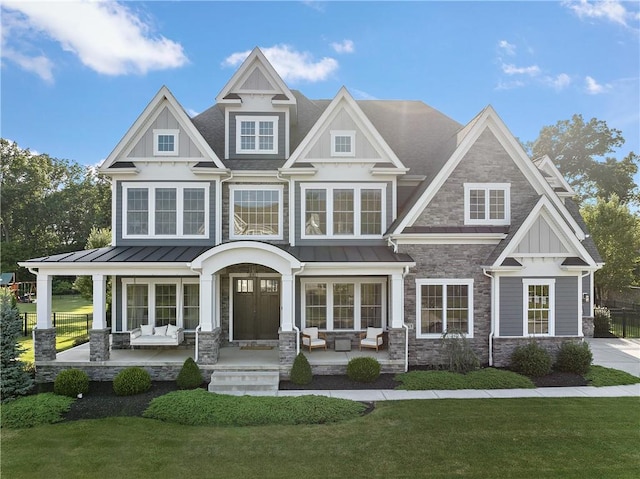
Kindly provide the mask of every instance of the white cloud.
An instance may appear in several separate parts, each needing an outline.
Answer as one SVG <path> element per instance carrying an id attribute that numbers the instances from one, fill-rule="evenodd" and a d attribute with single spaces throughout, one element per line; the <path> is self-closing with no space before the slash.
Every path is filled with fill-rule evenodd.
<path id="1" fill-rule="evenodd" d="M 512 64 L 502 64 L 502 70 L 505 74 L 510 75 L 525 75 L 534 76 L 540 74 L 540 68 L 536 65 L 525 67 L 517 67 Z"/>
<path id="2" fill-rule="evenodd" d="M 495 89 L 498 90 L 509 90 L 522 87 L 526 85 L 525 84 L 524 82 L 520 80 L 508 81 L 504 81 L 500 80 L 497 85 Z"/>
<path id="3" fill-rule="evenodd" d="M 581 0 L 577 1 L 566 1 L 562 3 L 569 8 L 580 18 L 592 18 L 603 19 L 626 26 L 628 17 L 633 18 L 637 17 L 637 13 L 629 12 L 623 4 L 617 0 L 599 0 L 591 2 L 587 0 Z"/>
<path id="4" fill-rule="evenodd" d="M 2 50 L 2 57 L 12 61 L 17 64 L 23 69 L 37 75 L 43 80 L 49 83 L 53 83 L 53 63 L 50 59 L 43 55 L 31 56 L 23 54 L 11 48 L 4 47 Z"/>
<path id="5" fill-rule="evenodd" d="M 515 55 L 516 49 L 516 45 L 512 44 L 505 40 L 501 40 L 498 45 L 499 49 L 508 55 L 512 55 L 511 56 Z"/>
<path id="6" fill-rule="evenodd" d="M 339 43 L 335 42 L 331 43 L 331 47 L 338 53 L 353 53 L 355 50 L 354 42 L 352 40 L 346 39 L 342 41 L 344 42 Z"/>
<path id="7" fill-rule="evenodd" d="M 607 84 L 603 85 L 599 84 L 593 77 L 587 76 L 585 79 L 585 86 L 587 93 L 594 95 L 604 93 L 609 90 L 611 86 Z"/>
<path id="8" fill-rule="evenodd" d="M 558 91 L 562 90 L 570 85 L 572 80 L 570 76 L 566 73 L 562 73 L 554 77 L 547 76 L 543 79 L 545 83 L 553 88 Z"/>
<path id="9" fill-rule="evenodd" d="M 272 65 L 284 81 L 301 81 L 315 82 L 325 80 L 338 69 L 339 64 L 335 59 L 328 57 L 315 61 L 309 52 L 299 52 L 293 49 L 290 46 L 282 44 L 267 48 L 261 48 L 262 52 Z M 233 53 L 223 61 L 223 65 L 234 67 L 243 62 L 250 53 L 250 51 Z"/>
<path id="10" fill-rule="evenodd" d="M 3 34 L 3 56 L 17 63 L 24 68 L 46 77 L 46 66 L 53 62 L 41 54 L 37 68 L 33 66 L 33 62 L 19 61 L 20 56 L 29 58 L 23 50 L 31 48 L 38 37 L 46 37 L 60 44 L 62 49 L 77 56 L 84 65 L 99 73 L 109 75 L 119 75 L 180 67 L 188 61 L 180 44 L 161 36 L 153 34 L 149 25 L 125 5 L 115 2 L 94 2 L 85 0 L 74 2 L 31 2 L 4 0 L 2 4 L 3 14 L 10 12 L 12 36 Z"/>
<path id="11" fill-rule="evenodd" d="M 350 91 L 354 98 L 354 99 L 359 100 L 377 100 L 378 98 L 364 91 L 356 89 L 355 89 L 350 90 Z"/>

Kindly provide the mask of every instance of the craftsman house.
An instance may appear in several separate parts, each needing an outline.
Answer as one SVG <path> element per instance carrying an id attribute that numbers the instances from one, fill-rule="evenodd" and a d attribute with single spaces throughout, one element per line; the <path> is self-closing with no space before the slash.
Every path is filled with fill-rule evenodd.
<path id="1" fill-rule="evenodd" d="M 385 371 L 404 371 L 408 365 L 439 364 L 442 333 L 453 330 L 463 331 L 484 364 L 507 365 L 512 348 L 534 337 L 548 347 L 589 334 L 593 305 L 593 274 L 602 263 L 572 198 L 574 193 L 548 158 L 531 160 L 490 105 L 464 126 L 419 101 L 355 100 L 344 87 L 330 100 L 311 100 L 298 91 L 289 89 L 259 49 L 255 49 L 215 98 L 215 105 L 191 119 L 170 91 L 163 86 L 99 168 L 113 182 L 112 243 L 110 247 L 27 260 L 22 264 L 38 274 L 36 366 L 55 364 L 55 331 L 51 323 L 51 278 L 56 275 L 93 275 L 94 313 L 90 344 L 90 364 L 105 364 L 115 350 L 154 346 L 142 339 L 159 331 L 168 345 L 193 348 L 203 372 L 217 364 L 225 347 L 268 345 L 278 350 L 280 376 L 285 378 L 302 343 L 300 331 L 313 326 L 325 334 L 328 352 L 340 338 L 358 350 L 360 333 L 373 326 L 384 331 L 380 356 Z M 110 324 L 106 318 L 106 282 L 109 277 L 113 286 Z"/>

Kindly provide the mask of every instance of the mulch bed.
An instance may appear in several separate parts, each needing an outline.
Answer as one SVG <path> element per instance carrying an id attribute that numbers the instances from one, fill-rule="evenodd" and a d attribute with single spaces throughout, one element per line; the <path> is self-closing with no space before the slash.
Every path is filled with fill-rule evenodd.
<path id="1" fill-rule="evenodd" d="M 153 398 L 178 390 L 175 381 L 154 381 L 150 390 L 142 394 L 130 396 L 115 396 L 111 382 L 91 382 L 88 393 L 73 403 L 70 409 L 65 415 L 65 420 L 70 421 L 84 419 L 96 419 L 120 416 L 134 416 L 141 417 Z M 310 384 L 302 386 L 294 384 L 288 381 L 280 381 L 280 390 L 343 390 L 366 389 L 393 389 L 401 383 L 394 380 L 394 374 L 382 374 L 374 383 L 356 383 L 344 375 L 330 376 L 314 376 Z M 531 378 L 537 387 L 586 386 L 587 382 L 582 376 L 570 373 L 555 372 L 549 375 L 539 378 Z M 47 392 L 53 390 L 53 384 L 40 384 L 35 392 Z"/>

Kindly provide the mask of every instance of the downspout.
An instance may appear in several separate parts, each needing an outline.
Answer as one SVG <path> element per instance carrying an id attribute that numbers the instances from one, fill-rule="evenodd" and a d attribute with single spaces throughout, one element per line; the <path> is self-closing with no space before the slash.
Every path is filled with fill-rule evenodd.
<path id="1" fill-rule="evenodd" d="M 201 329 L 201 324 L 200 324 L 196 327 L 195 336 L 195 357 L 194 359 L 196 363 L 198 362 L 199 352 L 199 333 Z"/>
<path id="2" fill-rule="evenodd" d="M 397 242 L 394 242 L 390 235 L 387 239 L 388 244 L 392 246 L 394 254 L 398 252 L 398 246 Z M 406 277 L 406 272 L 405 275 Z"/>
<path id="3" fill-rule="evenodd" d="M 580 298 L 580 322 L 579 320 L 580 328 L 579 334 L 582 338 L 582 341 L 585 341 L 583 329 L 584 327 L 583 321 L 584 313 L 582 304 L 583 302 L 583 298 Z M 589 293 L 589 315 L 593 318 L 593 306 L 592 308 L 593 300 L 593 295 L 591 291 Z M 581 274 L 580 279 L 580 288 L 584 298 L 584 292 L 582 289 L 583 278 L 592 274 L 592 271 L 588 271 L 583 274 Z M 593 281 L 590 281 L 590 290 L 593 286 Z"/>
<path id="4" fill-rule="evenodd" d="M 491 279 L 491 298 L 492 296 L 491 305 L 491 324 L 488 344 L 489 350 L 489 366 L 493 366 L 493 342 L 495 334 L 495 308 L 494 301 L 495 287 L 494 289 L 495 282 L 495 278 L 493 274 L 487 273 L 487 269 L 483 267 L 483 274 Z"/>
<path id="5" fill-rule="evenodd" d="M 405 349 L 404 372 L 408 372 L 408 361 L 409 353 L 408 349 L 409 343 L 409 328 L 404 319 L 404 293 L 401 299 L 402 303 L 403 319 L 402 325 L 405 330 Z M 402 276 L 403 282 L 404 287 L 404 281 L 409 272 L 409 266 L 405 266 L 404 271 Z M 397 245 L 396 246 L 397 249 Z"/>
<path id="6" fill-rule="evenodd" d="M 292 314 L 294 314 L 294 317 L 292 322 L 292 326 L 296 333 L 296 357 L 300 352 L 300 329 L 296 326 L 295 322 L 295 311 L 292 310 Z M 305 268 L 305 264 L 302 262 L 301 267 L 298 271 L 294 272 L 293 276 L 294 280 L 298 274 L 302 273 Z M 291 298 L 294 305 L 296 304 L 295 298 Z M 294 294 L 295 292 L 295 281 L 294 283 Z"/>

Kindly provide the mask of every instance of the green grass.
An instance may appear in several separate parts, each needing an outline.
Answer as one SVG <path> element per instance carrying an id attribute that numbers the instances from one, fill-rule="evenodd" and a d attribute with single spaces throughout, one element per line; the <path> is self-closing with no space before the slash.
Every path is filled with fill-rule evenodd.
<path id="1" fill-rule="evenodd" d="M 227 426 L 249 426 L 273 424 L 285 425 L 302 424 L 321 424 L 342 421 L 356 417 L 364 411 L 365 406 L 361 403 L 349 400 L 319 396 L 277 397 L 236 396 L 212 394 L 202 389 L 183 391 L 176 391 L 154 399 L 143 416 L 175 423 L 192 425 Z"/>
<path id="2" fill-rule="evenodd" d="M 637 420 L 640 415 L 640 402 L 635 398 L 528 398 L 521 399 L 398 401 L 380 402 L 371 414 L 340 423 L 319 425 L 235 427 L 187 426 L 141 418 L 115 418 L 67 422 L 28 429 L 2 431 L 2 477 L 20 478 L 145 478 L 158 476 L 176 478 L 242 477 L 247 478 L 361 478 L 421 478 L 635 478 L 640 460 L 640 431 Z"/>
<path id="3" fill-rule="evenodd" d="M 598 387 L 609 386 L 624 385 L 640 383 L 640 378 L 637 377 L 626 372 L 611 368 L 608 368 L 601 366 L 592 365 L 584 377 L 589 381 L 589 385 Z"/>
<path id="4" fill-rule="evenodd" d="M 534 388 L 535 386 L 529 378 L 510 371 L 487 368 L 464 374 L 445 371 L 413 371 L 396 375 L 396 380 L 402 383 L 397 389 L 416 390 L 448 390 L 471 389 L 503 389 Z"/>
<path id="5" fill-rule="evenodd" d="M 68 410 L 75 399 L 51 393 L 45 393 L 19 398 L 10 402 L 6 403 L 1 406 L 1 422 L 2 428 L 26 428 L 58 422 L 63 419 L 62 414 Z"/>

